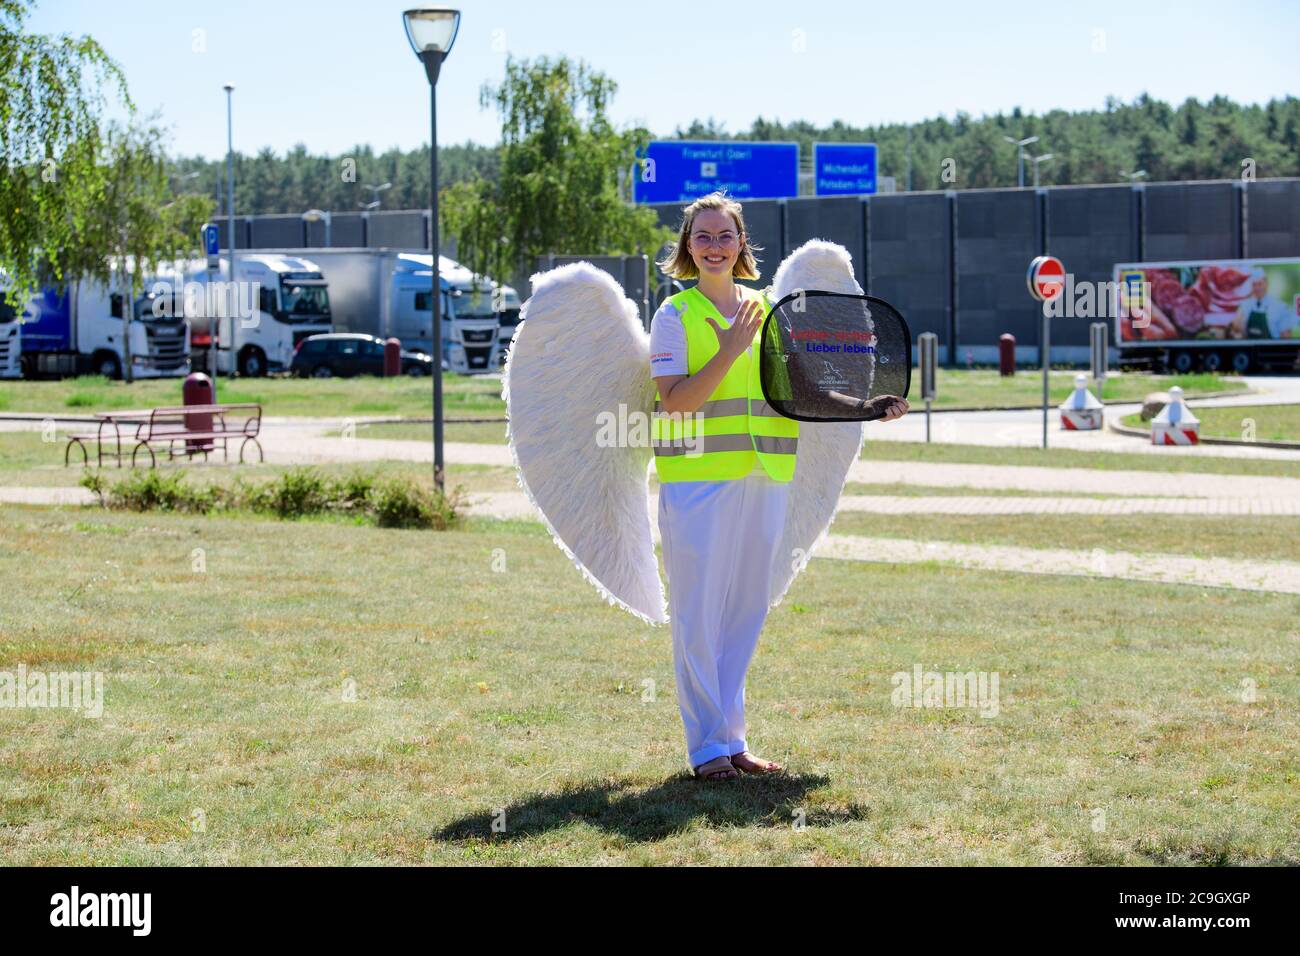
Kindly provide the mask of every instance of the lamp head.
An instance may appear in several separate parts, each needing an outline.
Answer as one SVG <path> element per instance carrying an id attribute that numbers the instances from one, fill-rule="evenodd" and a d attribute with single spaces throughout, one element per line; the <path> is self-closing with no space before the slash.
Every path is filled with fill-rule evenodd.
<path id="1" fill-rule="evenodd" d="M 436 84 L 442 60 L 449 54 L 458 32 L 460 13 L 457 9 L 442 7 L 408 9 L 403 14 L 406 33 L 412 49 L 424 64 L 430 84 Z"/>

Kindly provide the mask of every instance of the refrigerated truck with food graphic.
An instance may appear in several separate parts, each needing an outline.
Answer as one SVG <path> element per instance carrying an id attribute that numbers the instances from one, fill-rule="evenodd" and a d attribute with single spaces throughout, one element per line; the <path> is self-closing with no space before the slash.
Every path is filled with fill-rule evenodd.
<path id="1" fill-rule="evenodd" d="M 1300 259 L 1243 259 L 1128 263 L 1115 265 L 1115 338 L 1121 364 L 1141 364 L 1183 373 L 1195 370 L 1245 372 L 1270 368 L 1294 369 L 1300 366 Z"/>
<path id="2" fill-rule="evenodd" d="M 188 320 L 195 352 L 195 365 L 207 371 L 214 326 L 218 333 L 216 365 L 220 375 L 263 376 L 269 372 L 287 370 L 297 345 L 308 336 L 333 331 L 328 283 L 314 261 L 295 256 L 261 253 L 236 253 L 235 282 L 230 281 L 229 257 L 220 257 L 218 270 L 210 271 L 204 259 L 187 260 L 163 266 L 146 282 L 146 290 L 171 303 Z"/>
<path id="3" fill-rule="evenodd" d="M 46 378 L 93 374 L 119 379 L 129 359 L 133 378 L 181 377 L 190 371 L 190 345 L 188 328 L 182 319 L 157 314 L 148 291 L 131 301 L 132 319 L 124 330 L 122 297 L 112 280 L 107 287 L 94 279 L 71 281 L 65 289 L 46 286 L 30 297 L 20 313 L 5 297 L 0 283 L 0 369 L 0 377 Z"/>

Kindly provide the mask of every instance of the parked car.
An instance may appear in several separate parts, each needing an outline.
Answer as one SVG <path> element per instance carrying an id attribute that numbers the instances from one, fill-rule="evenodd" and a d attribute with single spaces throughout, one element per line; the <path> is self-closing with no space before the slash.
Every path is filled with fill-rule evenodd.
<path id="1" fill-rule="evenodd" d="M 327 333 L 305 337 L 297 346 L 290 367 L 291 372 L 294 376 L 323 378 L 330 377 L 350 377 L 358 375 L 383 375 L 385 340 L 371 335 L 359 333 Z M 405 375 L 432 375 L 432 358 L 423 352 L 401 350 L 401 373 Z"/>

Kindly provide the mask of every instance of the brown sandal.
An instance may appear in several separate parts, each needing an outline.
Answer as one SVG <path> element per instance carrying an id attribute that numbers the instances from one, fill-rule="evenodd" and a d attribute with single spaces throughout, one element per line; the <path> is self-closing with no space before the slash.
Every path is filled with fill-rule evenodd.
<path id="1" fill-rule="evenodd" d="M 749 768 L 733 763 L 733 767 L 741 772 L 761 775 L 779 773 L 785 770 L 783 766 L 775 762 L 758 758 L 746 750 L 732 756 L 732 760 L 738 757 L 746 758 L 753 767 Z"/>
<path id="2" fill-rule="evenodd" d="M 729 756 L 719 756 L 693 769 L 695 778 L 708 782 L 717 782 L 739 777 L 739 771 L 732 765 Z"/>

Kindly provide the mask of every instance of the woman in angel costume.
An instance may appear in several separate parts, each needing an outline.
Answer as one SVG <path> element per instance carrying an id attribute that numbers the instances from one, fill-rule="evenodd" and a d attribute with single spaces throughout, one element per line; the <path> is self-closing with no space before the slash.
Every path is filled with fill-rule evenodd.
<path id="1" fill-rule="evenodd" d="M 739 202 L 715 192 L 685 207 L 678 239 L 661 266 L 666 274 L 698 283 L 664 300 L 646 337 L 636 309 L 609 275 L 582 261 L 535 276 L 506 365 L 503 393 L 508 406 L 510 444 L 523 488 L 541 512 L 555 541 L 606 598 L 649 623 L 671 622 L 677 696 L 690 764 L 700 779 L 714 781 L 784 769 L 749 752 L 745 718 L 745 677 L 769 608 L 779 602 L 825 532 L 864 435 L 861 421 L 810 423 L 780 417 L 764 400 L 759 381 L 758 332 L 771 303 L 800 288 L 860 294 L 846 249 L 814 239 L 790 255 L 776 271 L 770 295 L 736 284 L 760 278 Z M 649 511 L 648 468 L 653 457 L 660 485 L 658 520 L 669 595 L 659 578 Z M 882 421 L 897 419 L 908 411 L 905 399 L 892 398 Z"/>

